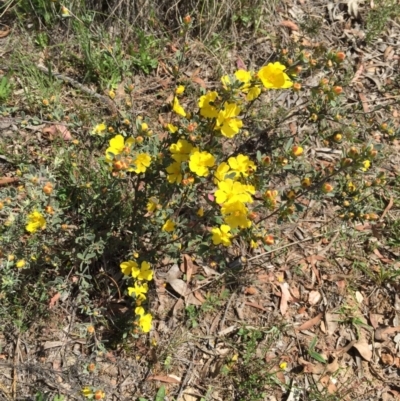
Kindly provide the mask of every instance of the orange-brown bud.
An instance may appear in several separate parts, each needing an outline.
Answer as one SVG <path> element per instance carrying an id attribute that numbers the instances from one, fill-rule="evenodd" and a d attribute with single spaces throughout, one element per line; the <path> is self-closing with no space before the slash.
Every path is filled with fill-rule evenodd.
<path id="1" fill-rule="evenodd" d="M 334 93 L 334 94 L 338 95 L 342 93 L 343 92 L 343 88 L 340 86 L 334 86 L 332 89 L 332 90 Z"/>
<path id="2" fill-rule="evenodd" d="M 275 240 L 274 242 L 274 237 L 272 235 L 268 235 L 264 237 L 264 242 L 266 245 L 270 245 L 274 244 Z"/>
<path id="3" fill-rule="evenodd" d="M 43 191 L 46 195 L 50 195 L 53 191 L 53 187 L 51 183 L 49 182 L 47 182 L 44 186 L 42 190 L 43 190 Z"/>

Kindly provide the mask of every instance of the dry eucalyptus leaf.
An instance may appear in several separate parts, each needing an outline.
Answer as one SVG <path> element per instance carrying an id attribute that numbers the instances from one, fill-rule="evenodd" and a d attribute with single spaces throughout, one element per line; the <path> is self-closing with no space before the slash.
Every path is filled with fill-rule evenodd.
<path id="1" fill-rule="evenodd" d="M 70 141 L 72 140 L 72 136 L 70 132 L 67 128 L 67 127 L 61 124 L 56 124 L 48 126 L 46 126 L 42 131 L 44 134 L 48 134 L 50 140 L 54 140 L 55 138 L 59 138 L 64 140 L 65 141 Z"/>
<path id="2" fill-rule="evenodd" d="M 180 278 L 182 275 L 182 273 L 179 268 L 178 264 L 174 264 L 167 273 L 166 280 L 168 283 L 173 280 L 176 279 Z"/>
<path id="3" fill-rule="evenodd" d="M 369 344 L 368 343 L 365 339 L 361 339 L 352 346 L 355 347 L 363 358 L 367 361 L 370 361 L 372 358 L 372 349 L 371 349 Z"/>
<path id="4" fill-rule="evenodd" d="M 167 281 L 174 290 L 176 292 L 183 297 L 184 297 L 187 295 L 188 291 L 187 283 L 184 281 L 180 279 L 173 279 L 171 280 L 167 280 Z"/>
<path id="5" fill-rule="evenodd" d="M 337 316 L 334 314 L 328 312 L 326 313 L 325 314 L 325 318 L 327 331 L 329 335 L 333 335 L 336 331 L 338 327 L 338 323 Z"/>
<path id="6" fill-rule="evenodd" d="M 290 300 L 291 296 L 289 291 L 289 287 L 288 283 L 282 283 L 280 284 L 282 295 L 281 294 L 280 311 L 283 316 L 284 315 L 286 314 L 288 307 L 288 301 Z"/>

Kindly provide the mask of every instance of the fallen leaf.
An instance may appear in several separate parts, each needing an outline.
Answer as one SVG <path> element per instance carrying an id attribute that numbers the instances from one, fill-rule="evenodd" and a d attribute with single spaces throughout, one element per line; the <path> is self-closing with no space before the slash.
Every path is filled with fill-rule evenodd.
<path id="1" fill-rule="evenodd" d="M 184 391 L 182 395 L 182 397 L 178 398 L 178 401 L 196 401 L 200 399 L 201 397 L 197 395 L 197 393 L 195 389 L 193 388 L 187 387 Z"/>
<path id="2" fill-rule="evenodd" d="M 267 311 L 269 310 L 263 307 L 257 303 L 253 302 L 245 302 L 245 305 L 250 306 L 257 309 L 265 311 L 269 312 Z"/>
<path id="3" fill-rule="evenodd" d="M 197 291 L 193 291 L 195 292 L 193 293 L 196 298 L 200 303 L 201 301 L 201 304 L 205 302 L 206 300 L 202 295 L 200 292 L 201 291 L 195 290 Z"/>
<path id="4" fill-rule="evenodd" d="M 289 287 L 288 283 L 280 283 L 281 291 L 280 311 L 283 316 L 286 314 L 288 307 L 288 302 L 291 298 L 290 292 L 289 291 Z"/>
<path id="5" fill-rule="evenodd" d="M 299 357 L 298 360 L 299 364 L 303 366 L 303 372 L 305 373 L 320 374 L 326 370 L 325 365 L 321 364 L 322 363 L 314 364 L 312 363 L 303 359 L 304 358 Z"/>
<path id="6" fill-rule="evenodd" d="M 54 140 L 55 138 L 59 138 L 64 140 L 65 141 L 70 141 L 72 140 L 72 136 L 70 132 L 65 125 L 59 124 L 53 124 L 42 129 L 43 134 L 48 134 L 50 140 Z"/>
<path id="7" fill-rule="evenodd" d="M 280 22 L 280 26 L 283 26 L 288 28 L 294 31 L 299 31 L 299 27 L 293 22 L 289 20 L 285 20 Z"/>
<path id="8" fill-rule="evenodd" d="M 358 291 L 356 291 L 355 295 L 356 299 L 359 304 L 363 304 L 362 303 L 364 299 L 363 295 Z"/>
<path id="9" fill-rule="evenodd" d="M 388 365 L 393 365 L 394 361 L 394 357 L 390 354 L 385 352 L 381 354 L 381 360 L 383 364 Z"/>
<path id="10" fill-rule="evenodd" d="M 368 343 L 365 339 L 360 339 L 359 341 L 353 344 L 353 347 L 355 347 L 363 358 L 367 361 L 370 361 L 372 358 L 372 349 L 371 349 L 369 344 Z"/>
<path id="11" fill-rule="evenodd" d="M 327 365 L 326 366 L 326 371 L 330 373 L 335 373 L 340 367 L 338 362 L 336 358 L 335 358 L 332 362 Z"/>
<path id="12" fill-rule="evenodd" d="M 325 375 L 320 379 L 321 384 L 327 389 L 328 393 L 332 394 L 336 392 L 337 391 L 337 387 L 336 386 L 332 381 L 330 377 L 331 376 Z"/>
<path id="13" fill-rule="evenodd" d="M 189 283 L 191 279 L 192 275 L 194 271 L 194 267 L 192 259 L 189 255 L 185 254 L 184 257 L 184 265 L 186 276 L 187 283 Z"/>
<path id="14" fill-rule="evenodd" d="M 364 68 L 363 64 L 360 64 L 360 65 L 351 81 L 350 82 L 350 83 L 354 83 L 355 82 L 359 79 L 362 74 L 364 70 Z"/>
<path id="15" fill-rule="evenodd" d="M 334 314 L 328 312 L 326 313 L 325 314 L 325 319 L 327 331 L 329 335 L 333 335 L 336 331 L 338 327 L 338 323 L 337 316 Z"/>
<path id="16" fill-rule="evenodd" d="M 318 304 L 322 297 L 320 293 L 317 291 L 310 291 L 308 299 L 308 301 L 311 305 L 315 305 Z"/>
<path id="17" fill-rule="evenodd" d="M 400 326 L 396 326 L 394 327 L 378 328 L 375 330 L 375 334 L 374 336 L 376 340 L 381 341 L 385 341 L 388 337 L 389 334 L 392 334 L 398 331 L 400 331 Z"/>
<path id="18" fill-rule="evenodd" d="M 370 313 L 369 317 L 370 319 L 371 326 L 375 329 L 376 329 L 379 327 L 379 323 L 383 323 L 383 320 L 384 316 L 380 314 L 376 314 Z"/>
<path id="19" fill-rule="evenodd" d="M 170 269 L 167 274 L 166 278 L 166 282 L 170 282 L 172 280 L 180 278 L 182 275 L 182 273 L 179 268 L 178 264 L 174 264 Z"/>
<path id="20" fill-rule="evenodd" d="M 324 314 L 320 313 L 318 315 L 311 319 L 307 321 L 298 327 L 297 326 L 296 331 L 298 331 L 307 330 L 316 325 L 321 321 L 323 315 Z"/>
<path id="21" fill-rule="evenodd" d="M 58 292 L 50 299 L 49 306 L 50 309 L 55 306 L 55 305 L 58 301 L 60 298 L 61 294 Z"/>
<path id="22" fill-rule="evenodd" d="M 219 275 L 219 273 L 215 270 L 207 266 L 202 266 L 202 268 L 204 272 L 207 277 L 214 275 Z"/>
<path id="23" fill-rule="evenodd" d="M 184 297 L 187 295 L 188 291 L 187 283 L 184 281 L 180 279 L 173 279 L 166 282 L 174 289 L 174 291 L 183 297 Z"/>
<path id="24" fill-rule="evenodd" d="M 0 30 L 0 38 L 3 38 L 9 35 L 10 31 L 11 31 L 9 27 L 5 27 L 7 28 L 4 30 Z"/>
<path id="25" fill-rule="evenodd" d="M 153 375 L 155 376 L 151 376 L 147 377 L 146 381 L 158 381 L 166 383 L 177 384 L 178 384 L 181 382 L 180 378 L 175 377 L 177 376 L 172 377 L 171 375 Z"/>
<path id="26" fill-rule="evenodd" d="M 204 80 L 197 76 L 194 76 L 190 79 L 195 83 L 196 83 L 201 87 L 204 89 L 208 88 L 207 87 L 207 85 L 205 81 Z"/>
<path id="27" fill-rule="evenodd" d="M 247 70 L 247 68 L 243 60 L 238 56 L 237 61 L 237 67 L 238 69 Z"/>
<path id="28" fill-rule="evenodd" d="M 258 293 L 256 292 L 258 292 L 256 288 L 252 287 L 247 287 L 244 292 L 245 292 L 246 295 L 254 295 Z"/>

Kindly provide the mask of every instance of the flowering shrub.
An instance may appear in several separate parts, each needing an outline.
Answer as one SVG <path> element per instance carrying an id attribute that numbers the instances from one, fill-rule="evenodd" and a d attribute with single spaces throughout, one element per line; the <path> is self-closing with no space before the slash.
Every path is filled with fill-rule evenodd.
<path id="1" fill-rule="evenodd" d="M 345 112 L 342 102 L 344 91 L 341 85 L 345 54 L 335 51 L 313 55 L 301 50 L 294 50 L 290 56 L 285 49 L 278 60 L 267 64 L 256 71 L 238 70 L 221 78 L 221 84 L 209 90 L 203 90 L 192 103 L 177 64 L 174 69 L 176 88 L 171 98 L 168 120 L 160 114 L 161 126 L 138 117 L 134 124 L 129 97 L 134 89 L 130 86 L 126 88 L 127 102 L 121 109 L 122 121 L 99 122 L 91 131 L 91 138 L 103 156 L 83 152 L 79 157 L 79 141 L 64 147 L 62 152 L 56 153 L 51 169 L 36 170 L 23 167 L 20 172 L 21 188 L 1 191 L 0 210 L 2 222 L 2 266 L 11 269 L 54 267 L 59 273 L 73 271 L 87 295 L 88 279 L 82 272 L 103 256 L 111 253 L 128 283 L 127 294 L 135 299 L 134 315 L 137 326 L 145 333 L 151 330 L 152 318 L 149 294 L 158 260 L 165 254 L 177 259 L 181 252 L 217 259 L 223 264 L 227 248 L 242 243 L 250 250 L 260 246 L 268 250 L 277 240 L 264 224 L 269 219 L 276 219 L 277 223 L 298 218 L 311 200 L 322 205 L 332 203 L 339 217 L 349 221 L 373 220 L 378 217 L 367 201 L 376 187 L 385 184 L 385 176 L 374 169 L 379 148 L 368 135 L 370 131 L 359 133 L 361 122 Z M 307 90 L 307 102 L 297 110 L 286 109 L 277 94 L 287 93 L 287 98 L 295 98 Z M 332 153 L 327 160 L 317 160 L 312 154 L 317 144 L 322 144 Z M 300 125 L 308 123 L 309 131 L 300 134 L 296 127 L 291 131 L 287 123 L 294 118 Z M 101 313 L 93 306 L 85 306 L 84 312 L 92 316 Z M 307 80 L 320 71 L 324 77 L 312 85 Z M 381 130 L 388 139 L 393 133 L 387 123 Z M 16 238 L 22 239 L 24 246 L 19 246 Z M 118 252 L 112 251 L 116 242 Z"/>

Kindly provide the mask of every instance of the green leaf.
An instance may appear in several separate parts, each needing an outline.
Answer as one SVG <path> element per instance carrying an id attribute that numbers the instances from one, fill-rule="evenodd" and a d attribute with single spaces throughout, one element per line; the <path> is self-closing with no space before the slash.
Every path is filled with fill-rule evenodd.
<path id="1" fill-rule="evenodd" d="M 165 388 L 164 384 L 163 386 L 161 386 L 156 395 L 155 401 L 164 401 L 164 398 L 166 394 Z"/>
<path id="2" fill-rule="evenodd" d="M 322 363 L 326 363 L 327 361 L 323 358 L 324 357 L 315 351 L 310 349 L 311 350 L 308 350 L 309 355 L 314 359 Z"/>

